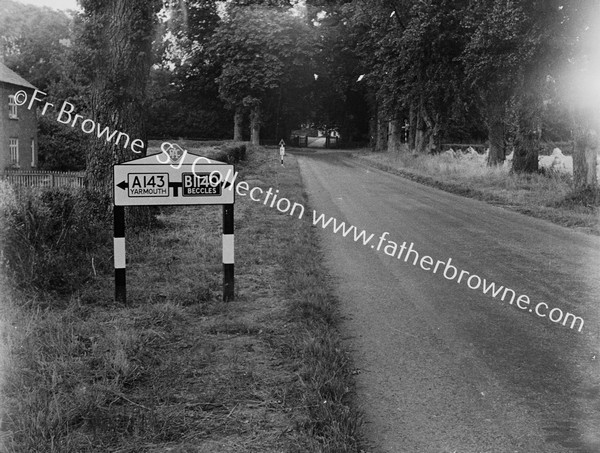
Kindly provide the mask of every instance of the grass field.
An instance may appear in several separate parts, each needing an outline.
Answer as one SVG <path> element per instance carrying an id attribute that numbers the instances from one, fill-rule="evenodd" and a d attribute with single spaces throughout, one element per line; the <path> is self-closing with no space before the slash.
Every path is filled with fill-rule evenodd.
<path id="1" fill-rule="evenodd" d="M 160 216 L 160 228 L 127 236 L 128 278 L 128 306 L 113 303 L 113 276 L 102 274 L 58 308 L 40 299 L 26 299 L 3 286 L 0 323 L 1 449 L 7 452 L 356 452 L 360 415 L 350 403 L 352 393 L 351 364 L 340 346 L 336 325 L 336 302 L 330 293 L 327 272 L 322 266 L 318 242 L 309 224 L 243 197 L 236 197 L 236 300 L 230 303 L 221 302 L 221 206 L 165 207 Z M 291 156 L 282 169 L 274 151 L 256 148 L 249 151 L 249 163 L 239 166 L 241 179 L 253 186 L 278 189 L 288 198 L 307 205 L 297 164 Z"/>
<path id="2" fill-rule="evenodd" d="M 474 158 L 465 157 L 457 159 L 444 154 L 434 155 L 414 155 L 404 151 L 396 152 L 373 153 L 365 149 L 353 155 L 364 162 L 379 168 L 440 189 L 481 200 L 536 217 L 545 219 L 561 225 L 576 228 L 588 233 L 600 235 L 600 211 L 598 194 L 573 194 L 571 176 L 552 172 L 531 174 L 512 174 L 507 167 L 491 168 L 486 166 L 482 156 Z"/>

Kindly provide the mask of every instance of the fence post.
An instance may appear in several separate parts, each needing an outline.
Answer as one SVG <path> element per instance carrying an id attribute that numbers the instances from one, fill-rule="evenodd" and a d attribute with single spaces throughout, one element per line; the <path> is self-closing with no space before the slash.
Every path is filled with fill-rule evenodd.
<path id="1" fill-rule="evenodd" d="M 45 188 L 52 187 L 76 187 L 85 188 L 85 175 L 78 172 L 64 172 L 41 170 L 14 170 L 6 169 L 0 172 L 0 179 L 3 179 L 12 184 L 30 187 L 41 187 Z"/>

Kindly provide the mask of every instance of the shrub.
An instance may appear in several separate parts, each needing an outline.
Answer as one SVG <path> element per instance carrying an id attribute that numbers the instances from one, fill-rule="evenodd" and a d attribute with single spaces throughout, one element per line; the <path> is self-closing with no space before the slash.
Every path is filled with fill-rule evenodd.
<path id="1" fill-rule="evenodd" d="M 62 171 L 77 171 L 85 169 L 85 152 L 83 152 L 89 145 L 89 136 L 78 131 L 72 128 L 66 127 L 53 119 L 40 115 L 39 120 L 38 136 L 39 142 L 39 158 L 40 168 L 47 170 Z"/>
<path id="2" fill-rule="evenodd" d="M 233 164 L 242 161 L 246 160 L 246 145 L 242 143 L 236 143 L 232 144 L 228 144 L 223 146 L 220 150 L 215 156 L 214 159 L 218 161 L 225 162 L 229 164 Z"/>
<path id="3" fill-rule="evenodd" d="M 100 197 L 97 193 L 78 189 L 53 188 L 51 189 L 31 189 L 20 191 L 12 203 L 4 207 L 0 213 L 4 226 L 2 247 L 3 265 L 16 288 L 20 289 L 61 294 L 73 293 L 97 274 L 110 268 L 111 251 L 110 246 L 111 231 L 110 218 L 110 197 Z"/>

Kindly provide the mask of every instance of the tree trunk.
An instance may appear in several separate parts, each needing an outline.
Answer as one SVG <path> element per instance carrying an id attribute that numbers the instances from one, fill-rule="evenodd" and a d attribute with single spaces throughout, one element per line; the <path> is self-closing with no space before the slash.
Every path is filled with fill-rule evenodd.
<path id="1" fill-rule="evenodd" d="M 418 153 L 425 153 L 427 152 L 431 134 L 432 132 L 432 126 L 429 119 L 426 111 L 425 104 L 423 96 L 422 95 L 419 101 L 418 110 L 416 114 L 416 129 L 415 148 Z"/>
<path id="2" fill-rule="evenodd" d="M 438 118 L 437 117 L 435 122 L 433 121 L 427 111 L 426 106 L 425 108 L 424 104 L 420 111 L 425 127 L 421 143 L 421 148 L 418 152 L 427 153 L 435 153 L 438 146 L 439 136 L 440 130 Z"/>
<path id="3" fill-rule="evenodd" d="M 541 134 L 541 114 L 540 107 L 536 99 L 532 96 L 525 95 L 518 104 L 517 111 L 517 127 L 513 150 L 512 170 L 521 173 L 533 173 L 538 171 L 539 154 Z"/>
<path id="4" fill-rule="evenodd" d="M 514 145 L 514 149 L 512 165 L 512 170 L 521 173 L 533 173 L 538 171 L 538 167 L 540 143 L 539 132 L 532 122 L 519 117 L 517 130 Z"/>
<path id="5" fill-rule="evenodd" d="M 416 142 L 417 120 L 417 110 L 413 102 L 410 106 L 409 115 L 409 128 L 408 147 L 411 152 L 415 152 Z"/>
<path id="6" fill-rule="evenodd" d="M 147 151 L 146 108 L 146 90 L 152 59 L 152 42 L 157 19 L 156 15 L 162 4 L 159 0 L 108 0 L 103 2 L 83 2 L 87 21 L 84 33 L 89 45 L 94 70 L 90 98 L 91 115 L 88 119 L 94 122 L 97 129 L 106 127 L 117 133 L 111 141 L 96 138 L 87 150 L 85 182 L 88 189 L 97 192 L 102 196 L 113 196 L 113 166 L 121 162 L 145 156 Z M 144 227 L 150 226 L 154 218 L 152 210 L 148 205 L 128 208 L 127 221 L 129 226 Z"/>
<path id="7" fill-rule="evenodd" d="M 488 130 L 489 148 L 488 160 L 487 161 L 488 166 L 496 166 L 502 164 L 505 159 L 505 155 L 504 138 L 505 134 L 504 119 L 504 103 L 499 101 L 488 101 L 486 107 L 486 117 Z"/>
<path id="8" fill-rule="evenodd" d="M 439 153 L 440 149 L 440 144 L 441 128 L 439 122 L 435 122 L 429 136 L 428 147 L 428 153 Z"/>
<path id="9" fill-rule="evenodd" d="M 88 188 L 112 195 L 112 168 L 114 164 L 135 158 L 145 156 L 147 144 L 146 115 L 146 88 L 151 62 L 153 32 L 156 21 L 156 14 L 162 3 L 157 0 L 110 0 L 105 2 L 91 3 L 93 10 L 84 11 L 93 22 L 87 32 L 99 44 L 98 48 L 92 49 L 96 52 L 94 61 L 95 73 L 91 88 L 91 119 L 98 125 L 127 134 L 128 140 L 123 136 L 117 145 L 116 139 L 109 142 L 97 139 L 89 149 L 86 158 L 86 183 Z M 134 154 L 131 143 L 138 138 L 144 142 L 141 152 Z"/>
<path id="10" fill-rule="evenodd" d="M 380 110 L 378 110 L 377 123 L 377 131 L 376 152 L 382 152 L 387 149 L 388 135 L 388 121 Z"/>
<path id="11" fill-rule="evenodd" d="M 395 152 L 399 150 L 402 139 L 402 126 L 400 120 L 394 119 L 389 121 L 389 127 L 388 148 L 388 152 Z"/>
<path id="12" fill-rule="evenodd" d="M 377 140 L 377 118 L 375 115 L 369 118 L 369 134 L 370 140 L 369 145 L 372 150 L 376 150 Z"/>
<path id="13" fill-rule="evenodd" d="M 341 141 L 345 144 L 351 144 L 354 139 L 353 134 L 353 130 L 351 122 L 347 114 L 343 118 L 341 127 L 340 128 Z"/>
<path id="14" fill-rule="evenodd" d="M 425 133 L 425 123 L 420 113 L 417 113 L 416 118 L 416 124 L 415 141 L 414 148 L 417 153 L 421 153 L 424 152 L 424 144 L 426 140 Z"/>
<path id="15" fill-rule="evenodd" d="M 235 110 L 234 117 L 234 134 L 233 141 L 243 141 L 243 106 L 237 106 Z"/>
<path id="16" fill-rule="evenodd" d="M 251 131 L 251 143 L 254 145 L 260 145 L 260 138 L 261 116 L 260 105 L 254 105 L 251 110 L 250 119 L 251 125 L 250 123 Z"/>
<path id="17" fill-rule="evenodd" d="M 584 124 L 578 124 L 574 132 L 575 144 L 573 158 L 573 172 L 575 189 L 596 189 L 598 184 L 597 177 L 597 156 L 599 139 L 596 131 L 588 125 Z"/>

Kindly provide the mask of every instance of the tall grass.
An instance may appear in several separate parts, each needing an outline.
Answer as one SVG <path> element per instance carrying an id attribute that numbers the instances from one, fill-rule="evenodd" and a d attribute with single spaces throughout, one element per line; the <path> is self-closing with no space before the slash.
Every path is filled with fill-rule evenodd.
<path id="1" fill-rule="evenodd" d="M 11 351 L 18 349 L 18 343 L 15 339 L 16 327 L 15 320 L 17 316 L 9 295 L 10 289 L 2 275 L 0 275 L 0 452 L 10 451 L 8 447 L 11 441 L 7 426 L 7 420 L 9 416 L 9 403 L 6 390 L 13 374 L 14 366 L 14 362 L 11 356 Z"/>
<path id="2" fill-rule="evenodd" d="M 423 174 L 438 177 L 450 182 L 462 183 L 466 182 L 475 185 L 507 190 L 524 189 L 543 186 L 563 189 L 568 188 L 572 178 L 568 175 L 557 172 L 547 171 L 530 174 L 518 174 L 511 171 L 509 163 L 499 166 L 487 167 L 485 155 L 475 154 L 457 154 L 456 157 L 446 153 L 431 155 L 413 154 L 405 152 L 399 153 L 385 153 L 373 156 L 373 158 L 380 157 L 379 161 L 385 162 L 394 167 L 414 170 Z"/>
<path id="3" fill-rule="evenodd" d="M 110 219 L 110 198 L 100 196 L 96 193 L 75 188 L 54 188 L 48 189 L 22 188 L 16 192 L 3 183 L 2 190 L 7 196 L 0 212 L 3 226 L 2 249 L 3 267 L 14 287 L 34 293 L 44 292 L 64 295 L 72 293 L 99 274 L 110 268 L 111 251 L 110 246 L 111 228 Z"/>
<path id="4" fill-rule="evenodd" d="M 11 253 L 26 245 L 22 261 L 30 266 L 14 267 L 13 255 L 2 269 L 10 271 L 10 283 L 0 295 L 0 452 L 86 453 L 112 451 L 239 451 L 356 452 L 358 417 L 350 405 L 351 383 L 348 361 L 335 330 L 335 300 L 330 294 L 311 226 L 241 196 L 236 202 L 236 301 L 224 304 L 220 299 L 221 281 L 220 210 L 213 207 L 165 209 L 161 215 L 162 229 L 132 232 L 128 237 L 128 307 L 112 303 L 112 278 L 96 264 L 97 276 L 89 265 L 91 256 L 107 256 L 109 266 L 112 248 L 97 235 L 106 226 L 103 208 L 93 212 L 84 195 L 69 192 L 35 193 L 14 193 L 8 186 L 0 186 L 5 192 L 1 221 L 9 224 L 0 234 L 19 238 L 20 244 L 1 243 Z M 302 185 L 297 165 L 290 161 L 283 170 L 272 154 L 251 147 L 249 159 L 255 163 L 242 165 L 242 179 L 252 178 L 258 183 L 275 186 L 280 180 L 291 198 L 302 200 Z M 52 285 L 40 281 L 29 292 L 21 279 L 37 271 L 61 274 L 51 263 L 63 263 L 66 275 L 81 275 L 79 288 L 63 287 L 63 292 L 51 291 Z M 41 253 L 52 249 L 60 256 L 52 258 Z"/>
<path id="5" fill-rule="evenodd" d="M 573 188 L 573 179 L 571 175 L 551 170 L 542 169 L 539 173 L 521 174 L 512 172 L 509 163 L 495 167 L 487 167 L 484 155 L 466 154 L 453 156 L 448 153 L 443 153 L 436 155 L 421 155 L 400 151 L 379 153 L 363 152 L 355 156 L 371 165 L 447 191 L 491 202 L 537 217 L 552 221 L 561 225 L 581 227 L 595 234 L 600 234 L 600 224 L 598 218 L 598 208 L 600 204 L 600 196 L 594 191 L 578 191 Z"/>
<path id="6" fill-rule="evenodd" d="M 162 321 L 171 320 L 171 330 L 180 318 L 178 308 L 170 304 L 159 304 L 150 307 L 126 309 L 122 307 L 110 312 L 92 313 L 92 308 L 80 305 L 75 299 L 65 310 L 18 310 L 10 298 L 3 297 L 2 303 L 3 311 L 10 310 L 10 325 L 3 323 L 0 343 L 2 372 L 2 427 L 3 452 L 79 452 L 108 451 L 107 446 L 115 443 L 127 431 L 140 433 L 148 430 L 151 417 L 140 417 L 122 407 L 123 403 L 133 402 L 126 395 L 128 387 L 145 378 L 153 362 L 150 350 L 163 334 L 152 324 L 155 317 L 160 316 Z"/>
<path id="7" fill-rule="evenodd" d="M 570 175 L 553 171 L 546 171 L 530 174 L 520 174 L 512 172 L 508 163 L 500 166 L 490 167 L 486 165 L 486 156 L 478 154 L 459 154 L 455 157 L 446 153 L 432 155 L 412 154 L 404 151 L 395 153 L 382 153 L 362 155 L 367 159 L 388 168 L 410 176 L 420 176 L 423 182 L 435 183 L 436 186 L 461 193 L 472 192 L 479 192 L 483 194 L 484 198 L 502 200 L 516 204 L 534 202 L 539 205 L 552 206 L 558 201 L 568 196 L 572 190 L 572 179 Z"/>

